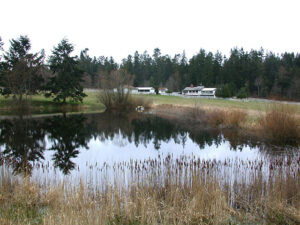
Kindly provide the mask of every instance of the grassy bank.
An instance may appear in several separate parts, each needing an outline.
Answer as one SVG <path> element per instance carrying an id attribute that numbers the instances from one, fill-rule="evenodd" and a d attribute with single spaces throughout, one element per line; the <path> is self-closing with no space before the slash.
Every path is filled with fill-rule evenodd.
<path id="1" fill-rule="evenodd" d="M 159 160 L 152 160 L 125 162 L 103 166 L 87 165 L 91 171 L 101 169 L 95 176 L 85 177 L 78 185 L 55 177 L 51 179 L 41 177 L 37 180 L 13 176 L 10 167 L 4 163 L 1 168 L 0 197 L 0 224 L 73 224 L 113 224 L 117 225 L 148 224 L 176 224 L 180 225 L 199 224 L 300 224 L 300 158 L 294 157 L 280 158 L 269 161 L 229 161 L 202 160 L 194 157 L 188 157 L 183 156 L 176 159 L 169 155 L 159 157 Z M 47 166 L 42 168 L 47 170 Z"/>

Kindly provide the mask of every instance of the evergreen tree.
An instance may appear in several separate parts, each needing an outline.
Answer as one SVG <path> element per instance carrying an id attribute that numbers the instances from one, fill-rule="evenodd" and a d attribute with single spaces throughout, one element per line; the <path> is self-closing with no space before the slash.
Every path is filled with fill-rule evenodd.
<path id="1" fill-rule="evenodd" d="M 46 92 L 46 97 L 54 96 L 54 101 L 61 102 L 65 103 L 68 97 L 75 102 L 79 101 L 81 102 L 86 95 L 83 91 L 83 88 L 81 84 L 83 75 L 83 71 L 79 69 L 77 58 L 77 56 L 73 57 L 70 55 L 74 49 L 73 45 L 64 38 L 53 50 L 49 60 L 50 69 L 54 75 L 50 80 L 46 86 L 47 94 Z"/>
<path id="2" fill-rule="evenodd" d="M 19 101 L 22 101 L 24 95 L 27 96 L 35 93 L 42 88 L 41 87 L 43 80 L 43 67 L 44 53 L 43 49 L 40 53 L 34 53 L 36 54 L 29 53 L 31 46 L 30 39 L 26 36 L 21 36 L 17 39 L 12 39 L 10 42 L 10 47 L 8 51 L 4 55 L 4 62 L 1 63 L 1 84 L 4 88 L 1 94 L 7 95 L 11 94 L 18 98 Z"/>

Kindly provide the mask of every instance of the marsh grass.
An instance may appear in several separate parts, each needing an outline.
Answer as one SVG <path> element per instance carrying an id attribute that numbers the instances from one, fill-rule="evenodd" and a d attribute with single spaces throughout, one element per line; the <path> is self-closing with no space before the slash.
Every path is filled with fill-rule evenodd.
<path id="1" fill-rule="evenodd" d="M 243 127 L 241 126 L 247 122 L 248 116 L 247 112 L 241 110 L 233 109 L 229 110 L 219 109 L 205 109 L 200 106 L 196 105 L 192 107 L 185 107 L 166 105 L 161 105 L 155 112 L 161 115 L 165 114 L 167 117 L 180 118 L 180 120 L 188 122 L 190 124 L 194 124 L 194 125 L 198 123 L 204 125 L 208 125 L 213 127 L 232 128 L 238 128 Z"/>
<path id="2" fill-rule="evenodd" d="M 112 165 L 87 165 L 93 175 L 88 179 L 77 182 L 71 182 L 57 178 L 51 182 L 41 176 L 37 179 L 12 175 L 10 165 L 4 162 L 1 168 L 0 199 L 0 224 L 135 224 L 299 224 L 300 220 L 300 156 L 281 157 L 270 160 L 227 160 L 223 161 L 209 160 L 202 160 L 193 156 L 176 158 L 171 155 L 164 156 L 160 155 L 158 159 L 150 159 L 142 161 L 119 162 Z"/>
<path id="3" fill-rule="evenodd" d="M 265 114 L 260 120 L 260 126 L 261 130 L 265 137 L 269 139 L 273 142 L 279 144 L 296 144 L 299 142 L 300 134 L 300 122 L 296 115 L 296 109 L 290 105 L 286 105 L 280 104 L 282 105 L 273 105 Z"/>

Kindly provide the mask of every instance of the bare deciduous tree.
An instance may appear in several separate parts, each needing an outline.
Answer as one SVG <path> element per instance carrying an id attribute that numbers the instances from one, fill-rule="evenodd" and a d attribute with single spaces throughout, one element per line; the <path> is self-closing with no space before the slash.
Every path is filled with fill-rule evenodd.
<path id="1" fill-rule="evenodd" d="M 128 74 L 126 70 L 122 69 L 117 70 L 113 71 L 109 74 L 102 72 L 99 74 L 100 80 L 99 84 L 101 89 L 100 96 L 99 95 L 100 102 L 101 102 L 105 105 L 107 110 L 110 110 L 114 108 L 126 108 L 129 103 L 130 99 L 130 88 L 133 84 L 134 79 L 134 75 Z"/>
<path id="2" fill-rule="evenodd" d="M 258 92 L 257 93 L 259 98 L 260 94 L 260 91 L 261 87 L 263 84 L 263 77 L 261 76 L 256 78 L 254 83 L 255 83 L 256 88 L 257 86 L 257 90 Z"/>
<path id="3" fill-rule="evenodd" d="M 172 91 L 180 91 L 180 87 L 181 81 L 180 76 L 178 72 L 176 72 L 170 76 L 166 83 L 167 88 Z"/>

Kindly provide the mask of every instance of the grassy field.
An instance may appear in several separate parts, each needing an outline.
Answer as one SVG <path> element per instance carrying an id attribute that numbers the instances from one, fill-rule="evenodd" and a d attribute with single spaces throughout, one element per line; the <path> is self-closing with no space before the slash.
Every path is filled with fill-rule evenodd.
<path id="1" fill-rule="evenodd" d="M 209 98 L 186 98 L 174 96 L 152 95 L 145 95 L 145 99 L 146 98 L 152 99 L 154 104 L 169 104 L 181 106 L 196 106 L 200 107 L 202 106 L 207 107 L 226 108 L 230 109 L 230 108 L 246 110 L 263 111 L 265 111 L 271 108 L 274 104 L 275 103 L 268 102 L 264 102 L 259 100 L 255 101 L 241 100 L 217 99 Z M 300 105 L 293 105 L 293 106 L 299 114 L 300 112 Z"/>
<path id="2" fill-rule="evenodd" d="M 66 105 L 63 105 L 59 103 L 53 102 L 51 98 L 46 98 L 43 94 L 33 95 L 27 103 L 29 107 L 29 112 L 33 114 L 41 114 L 54 113 L 63 111 L 70 112 L 76 112 L 81 111 L 86 112 L 103 110 L 104 106 L 99 102 L 97 97 L 98 93 L 94 92 L 88 92 L 87 94 L 88 96 L 84 98 L 83 103 L 76 103 L 68 101 Z M 11 97 L 7 98 L 0 96 L 0 114 L 13 114 L 18 112 L 18 106 L 16 102 Z"/>
<path id="3" fill-rule="evenodd" d="M 156 107 L 159 105 L 172 105 L 176 106 L 199 107 L 211 109 L 234 109 L 245 110 L 253 114 L 267 111 L 269 109 L 274 105 L 274 103 L 268 102 L 264 102 L 259 100 L 255 101 L 239 100 L 219 99 L 205 98 L 186 98 L 174 96 L 152 95 L 140 95 L 138 96 L 144 98 L 153 102 L 153 106 Z M 68 102 L 69 111 L 90 111 L 103 110 L 104 106 L 99 102 L 98 97 L 99 92 L 86 91 L 87 97 L 83 99 L 83 103 L 76 103 Z M 33 95 L 29 104 L 34 108 L 33 113 L 37 112 L 41 113 L 44 111 L 46 113 L 50 111 L 57 111 L 61 110 L 61 104 L 53 102 L 51 98 L 46 98 L 41 94 L 37 95 Z M 12 100 L 12 98 L 4 98 L 2 95 L 0 98 L 0 110 L 2 114 L 10 110 L 15 104 Z M 298 115 L 300 113 L 300 105 L 293 104 L 292 106 Z"/>

